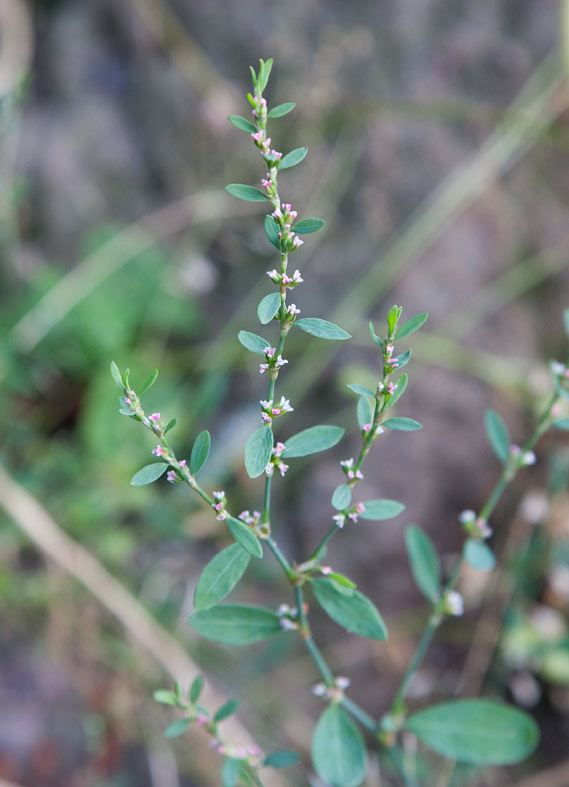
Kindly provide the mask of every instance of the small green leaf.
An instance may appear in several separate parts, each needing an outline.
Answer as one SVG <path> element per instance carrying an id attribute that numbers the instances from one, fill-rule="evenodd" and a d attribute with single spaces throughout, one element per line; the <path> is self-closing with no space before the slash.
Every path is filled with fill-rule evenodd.
<path id="1" fill-rule="evenodd" d="M 385 499 L 383 500 L 375 500 L 364 502 L 365 510 L 359 514 L 360 518 L 368 520 L 373 520 L 378 521 L 393 518 L 403 511 L 405 507 L 402 503 L 392 500 Z"/>
<path id="2" fill-rule="evenodd" d="M 398 340 L 420 329 L 427 319 L 428 317 L 428 313 L 422 313 L 404 323 L 398 330 L 394 338 Z"/>
<path id="3" fill-rule="evenodd" d="M 263 551 L 259 540 L 247 525 L 232 517 L 228 517 L 227 522 L 229 530 L 237 542 L 244 550 L 254 557 L 261 558 L 263 554 Z"/>
<path id="4" fill-rule="evenodd" d="M 563 419 L 558 419 L 553 422 L 552 426 L 558 429 L 566 431 L 569 431 L 569 418 L 561 418 Z"/>
<path id="5" fill-rule="evenodd" d="M 402 308 L 395 305 L 390 308 L 387 317 L 387 322 L 390 336 L 392 335 L 396 329 L 397 323 L 401 314 Z"/>
<path id="6" fill-rule="evenodd" d="M 373 419 L 373 411 L 369 399 L 362 395 L 358 400 L 357 407 L 357 416 L 358 424 L 361 430 L 365 425 L 369 426 Z"/>
<path id="7" fill-rule="evenodd" d="M 308 151 L 308 147 L 302 147 L 293 150 L 286 154 L 280 161 L 279 165 L 279 169 L 283 169 L 290 168 L 300 163 L 306 156 Z"/>
<path id="8" fill-rule="evenodd" d="M 193 445 L 190 458 L 190 468 L 192 475 L 196 475 L 205 464 L 209 455 L 211 443 L 210 433 L 206 430 L 203 430 L 197 437 Z"/>
<path id="9" fill-rule="evenodd" d="M 351 390 L 357 394 L 361 396 L 365 396 L 375 398 L 375 394 L 372 390 L 367 387 L 363 385 L 357 384 L 349 384 L 345 387 L 347 387 Z"/>
<path id="10" fill-rule="evenodd" d="M 349 595 L 338 590 L 329 579 L 316 579 L 311 582 L 314 593 L 320 605 L 331 618 L 341 626 L 360 636 L 376 640 L 387 640 L 387 630 L 381 615 L 373 604 L 367 597 L 355 590 Z"/>
<path id="11" fill-rule="evenodd" d="M 198 675 L 193 681 L 190 688 L 189 695 L 190 703 L 194 704 L 197 702 L 202 692 L 204 684 L 204 680 L 202 675 Z"/>
<path id="12" fill-rule="evenodd" d="M 531 716 L 515 708 L 502 703 L 479 699 L 468 699 L 445 702 L 420 711 L 410 716 L 404 723 L 404 729 L 413 733 L 428 747 L 445 758 L 472 765 L 508 765 L 520 762 L 529 756 L 535 749 L 539 740 L 539 729 Z"/>
<path id="13" fill-rule="evenodd" d="M 346 484 L 339 485 L 334 492 L 332 498 L 332 506 L 338 510 L 343 510 L 350 504 L 352 496 L 352 488 Z"/>
<path id="14" fill-rule="evenodd" d="M 273 611 L 262 607 L 241 605 L 219 605 L 193 614 L 189 619 L 189 623 L 196 631 L 207 639 L 233 645 L 247 645 L 260 641 L 283 631 L 278 617 Z"/>
<path id="15" fill-rule="evenodd" d="M 113 361 L 111 361 L 110 368 L 111 375 L 117 386 L 124 390 L 123 381 L 119 370 L 117 364 Z"/>
<path id="16" fill-rule="evenodd" d="M 331 703 L 320 716 L 313 735 L 311 747 L 312 761 L 315 769 L 324 782 L 332 787 L 359 787 L 365 778 L 367 769 L 367 765 L 365 745 L 361 734 L 355 723 L 337 703 Z"/>
<path id="17" fill-rule="evenodd" d="M 269 754 L 265 759 L 263 763 L 263 767 L 283 768 L 290 767 L 298 763 L 301 757 L 296 752 L 289 750 L 281 750 Z"/>
<path id="18" fill-rule="evenodd" d="M 409 361 L 412 353 L 411 348 L 409 350 L 395 357 L 395 359 L 397 362 L 397 371 L 403 368 Z"/>
<path id="19" fill-rule="evenodd" d="M 255 478 L 264 473 L 271 457 L 273 445 L 273 435 L 272 431 L 269 427 L 264 425 L 257 429 L 249 438 L 245 447 L 245 469 L 250 478 Z"/>
<path id="20" fill-rule="evenodd" d="M 464 543 L 463 554 L 464 558 L 469 565 L 478 570 L 486 572 L 492 570 L 496 564 L 496 558 L 492 550 L 483 542 L 473 539 L 469 539 Z"/>
<path id="21" fill-rule="evenodd" d="M 198 582 L 193 596 L 194 608 L 198 611 L 208 608 L 218 603 L 230 593 L 242 577 L 250 561 L 250 555 L 238 544 L 233 544 L 212 558 L 204 568 Z"/>
<path id="22" fill-rule="evenodd" d="M 268 196 L 255 187 L 243 184 L 228 184 L 225 188 L 228 193 L 237 198 L 245 201 L 254 202 L 263 202 L 268 200 Z"/>
<path id="23" fill-rule="evenodd" d="M 250 121 L 242 116 L 236 115 L 228 115 L 228 121 L 235 127 L 246 132 L 251 134 L 256 132 L 256 128 L 254 124 Z"/>
<path id="24" fill-rule="evenodd" d="M 403 417 L 393 417 L 395 418 L 390 418 L 382 422 L 382 426 L 383 426 L 391 430 L 409 432 L 418 430 L 422 428 L 422 425 L 414 419 Z"/>
<path id="25" fill-rule="evenodd" d="M 304 430 L 286 440 L 286 448 L 282 454 L 283 457 L 292 458 L 302 457 L 326 450 L 332 447 L 338 443 L 344 434 L 344 429 L 340 427 L 329 425 L 319 425 Z"/>
<path id="26" fill-rule="evenodd" d="M 237 699 L 227 701 L 214 715 L 213 721 L 217 723 L 227 718 L 236 712 L 241 702 Z"/>
<path id="27" fill-rule="evenodd" d="M 405 391 L 407 387 L 408 381 L 408 374 L 403 374 L 398 378 L 397 383 L 397 387 L 394 393 L 390 397 L 387 405 L 387 409 L 393 406 L 398 401 Z"/>
<path id="28" fill-rule="evenodd" d="M 165 463 L 160 462 L 150 464 L 144 467 L 133 476 L 130 483 L 134 486 L 141 486 L 149 484 L 155 481 L 162 476 L 167 469 L 168 465 Z"/>
<path id="29" fill-rule="evenodd" d="M 411 525 L 406 530 L 405 539 L 412 572 L 416 583 L 421 592 L 430 600 L 434 600 L 439 593 L 441 584 L 441 575 L 439 559 L 431 539 L 421 528 L 415 525 Z"/>
<path id="30" fill-rule="evenodd" d="M 188 718 L 182 718 L 175 721 L 167 727 L 164 733 L 164 738 L 172 739 L 180 736 L 185 733 L 192 721 Z"/>
<path id="31" fill-rule="evenodd" d="M 275 316 L 280 309 L 281 303 L 280 292 L 274 292 L 263 297 L 258 306 L 257 313 L 259 320 L 262 324 L 268 324 Z"/>
<path id="32" fill-rule="evenodd" d="M 346 340 L 351 338 L 351 335 L 335 324 L 331 322 L 317 318 L 303 318 L 293 323 L 298 327 L 307 333 L 316 337 L 331 340 Z"/>
<path id="33" fill-rule="evenodd" d="M 270 242 L 277 250 L 281 251 L 281 244 L 279 234 L 280 231 L 279 226 L 271 215 L 266 215 L 264 219 L 264 231 L 266 236 Z"/>
<path id="34" fill-rule="evenodd" d="M 353 591 L 356 587 L 356 584 L 346 576 L 337 572 L 332 572 L 326 576 L 326 578 L 336 590 L 345 595 L 351 596 Z"/>
<path id="35" fill-rule="evenodd" d="M 241 767 L 241 763 L 239 760 L 232 758 L 226 758 L 223 764 L 221 773 L 222 779 L 222 787 L 236 787 L 239 783 L 239 779 Z"/>
<path id="36" fill-rule="evenodd" d="M 258 80 L 257 84 L 258 90 L 261 93 L 265 90 L 271 71 L 274 59 L 270 58 L 266 61 L 260 60 L 259 73 Z"/>
<path id="37" fill-rule="evenodd" d="M 375 343 L 381 348 L 383 348 L 383 343 L 381 339 L 376 335 L 374 329 L 373 324 L 370 320 L 368 327 L 369 327 L 370 336 Z"/>
<path id="38" fill-rule="evenodd" d="M 326 223 L 324 220 L 313 218 L 307 218 L 296 223 L 291 229 L 298 234 L 308 234 L 316 232 L 322 229 Z"/>
<path id="39" fill-rule="evenodd" d="M 294 109 L 296 105 L 295 102 L 286 102 L 272 108 L 268 113 L 268 118 L 272 119 L 284 116 Z"/>
<path id="40" fill-rule="evenodd" d="M 177 422 L 176 418 L 172 418 L 168 423 L 164 430 L 164 435 L 168 433 L 176 424 Z"/>
<path id="41" fill-rule="evenodd" d="M 270 347 L 269 343 L 261 337 L 247 331 L 241 330 L 238 334 L 238 340 L 245 348 L 254 353 L 265 356 L 265 348 Z"/>
<path id="42" fill-rule="evenodd" d="M 177 699 L 175 695 L 172 691 L 166 690 L 158 690 L 153 693 L 153 697 L 156 702 L 173 706 L 177 706 Z"/>
<path id="43" fill-rule="evenodd" d="M 158 376 L 158 370 L 156 369 L 148 375 L 142 383 L 138 388 L 138 395 L 140 396 L 148 390 L 153 385 L 156 380 Z"/>
<path id="44" fill-rule="evenodd" d="M 507 428 L 499 414 L 495 411 L 490 409 L 485 412 L 485 426 L 488 439 L 495 454 L 502 463 L 506 463 L 510 455 L 510 440 Z"/>

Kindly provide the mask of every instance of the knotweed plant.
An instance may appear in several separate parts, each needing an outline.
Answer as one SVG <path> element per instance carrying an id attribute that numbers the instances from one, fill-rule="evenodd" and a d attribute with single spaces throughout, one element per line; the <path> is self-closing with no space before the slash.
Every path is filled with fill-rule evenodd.
<path id="1" fill-rule="evenodd" d="M 369 747 L 387 756 L 401 783 L 419 784 L 419 777 L 407 773 L 401 737 L 415 736 L 424 746 L 444 758 L 476 766 L 513 764 L 526 758 L 536 747 L 539 733 L 532 718 L 508 704 L 486 699 L 453 699 L 414 711 L 408 704 L 409 686 L 441 622 L 463 613 L 463 600 L 456 588 L 464 562 L 481 571 L 491 571 L 497 562 L 488 541 L 493 534 L 488 520 L 505 489 L 521 469 L 535 462 L 534 443 L 552 425 L 568 430 L 569 419 L 559 419 L 558 403 L 569 396 L 569 372 L 562 363 L 552 363 L 553 390 L 533 433 L 522 447 L 512 444 L 503 421 L 493 410 L 486 414 L 486 431 L 502 468 L 498 482 L 480 511 L 465 510 L 458 519 L 464 534 L 464 548 L 449 575 L 445 577 L 431 538 L 417 524 L 406 527 L 405 538 L 413 578 L 431 606 L 425 629 L 392 702 L 377 720 L 349 696 L 349 680 L 332 672 L 312 635 L 311 617 L 324 613 L 340 626 L 364 638 L 383 641 L 389 634 L 376 605 L 358 590 L 354 581 L 325 562 L 327 543 L 338 534 L 349 541 L 358 519 L 380 521 L 400 515 L 405 505 L 389 499 L 363 499 L 359 492 L 366 457 L 387 430 L 409 433 L 422 428 L 414 418 L 391 414 L 407 388 L 407 374 L 403 372 L 412 352 L 399 345 L 426 322 L 427 313 L 402 322 L 402 307 L 390 308 L 381 338 L 369 324 L 377 382 L 374 389 L 354 382 L 347 387 L 356 395 L 360 442 L 359 454 L 339 461 L 338 482 L 328 511 L 321 515 L 331 523 L 310 555 L 297 562 L 285 555 L 278 542 L 278 527 L 272 504 L 273 484 L 285 483 L 290 462 L 334 447 L 343 438 L 343 429 L 333 425 L 316 425 L 296 433 L 291 426 L 295 407 L 278 387 L 282 373 L 285 379 L 290 360 L 284 352 L 290 330 L 305 332 L 307 341 L 347 341 L 351 336 L 338 325 L 316 317 L 300 317 L 302 271 L 289 258 L 297 258 L 306 236 L 325 227 L 323 219 L 298 217 L 297 209 L 280 198 L 279 173 L 302 162 L 308 150 L 304 146 L 284 154 L 273 145 L 268 129 L 269 121 L 284 116 L 295 107 L 292 102 L 269 108 L 264 95 L 273 61 L 261 61 L 257 73 L 252 67 L 253 92 L 247 94 L 252 119 L 230 115 L 229 122 L 249 135 L 264 164 L 260 187 L 232 183 L 225 188 L 234 197 L 266 206 L 263 231 L 275 250 L 275 267 L 265 273 L 270 292 L 261 299 L 257 312 L 265 336 L 242 329 L 237 337 L 245 349 L 259 356 L 260 384 L 266 382 L 265 392 L 260 391 L 259 422 L 244 447 L 244 466 L 249 477 L 259 480 L 258 497 L 247 510 L 237 512 L 224 490 L 205 490 L 197 480 L 210 452 L 210 433 L 197 434 L 189 458 L 178 458 L 169 440 L 175 420 L 165 423 L 158 411 L 147 415 L 140 398 L 156 379 L 156 371 L 136 388 L 113 362 L 111 372 L 121 392 L 119 412 L 142 424 L 157 441 L 151 453 L 158 459 L 135 473 L 132 485 L 150 484 L 165 474 L 170 484 L 183 484 L 200 497 L 232 541 L 205 566 L 194 591 L 194 612 L 188 621 L 196 634 L 213 641 L 241 647 L 272 637 L 299 637 L 313 660 L 315 671 L 314 693 L 322 698 L 323 710 L 315 725 L 311 745 L 312 765 L 322 782 L 333 787 L 355 787 L 365 781 Z M 155 700 L 174 706 L 182 713 L 165 732 L 168 737 L 180 735 L 193 726 L 208 734 L 222 757 L 222 785 L 262 785 L 264 769 L 295 765 L 299 755 L 283 749 L 266 754 L 254 747 L 237 748 L 223 734 L 222 721 L 238 709 L 237 699 L 216 710 L 199 704 L 203 681 L 199 676 L 190 687 L 156 691 Z M 244 576 L 251 559 L 274 561 L 275 570 L 283 572 L 290 585 L 290 595 L 275 609 L 223 601 Z"/>

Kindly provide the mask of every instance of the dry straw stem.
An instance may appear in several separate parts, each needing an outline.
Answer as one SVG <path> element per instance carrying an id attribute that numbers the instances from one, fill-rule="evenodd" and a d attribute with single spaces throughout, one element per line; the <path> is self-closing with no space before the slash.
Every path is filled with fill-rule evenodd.
<path id="1" fill-rule="evenodd" d="M 164 669 L 175 680 L 185 687 L 201 672 L 198 666 L 190 659 L 181 646 L 96 559 L 93 555 L 63 532 L 59 526 L 37 500 L 0 466 L 0 504 L 11 518 L 42 552 L 85 586 L 121 623 L 136 643 L 144 648 Z M 224 722 L 227 739 L 237 746 L 257 744 L 242 724 L 233 717 Z M 206 685 L 202 697 L 203 705 L 217 709 L 229 699 Z M 264 782 L 271 787 L 279 787 L 283 784 L 277 772 L 264 773 Z"/>

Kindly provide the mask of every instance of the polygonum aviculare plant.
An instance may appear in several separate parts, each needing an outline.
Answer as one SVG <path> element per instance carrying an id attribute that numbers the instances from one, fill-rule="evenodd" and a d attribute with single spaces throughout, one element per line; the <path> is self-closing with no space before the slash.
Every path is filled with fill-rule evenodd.
<path id="1" fill-rule="evenodd" d="M 307 154 L 305 146 L 282 154 L 268 135 L 268 121 L 284 116 L 294 108 L 293 102 L 269 108 L 264 95 L 273 61 L 260 61 L 258 73 L 252 68 L 253 92 L 247 94 L 252 119 L 230 115 L 232 125 L 249 134 L 264 164 L 260 187 L 231 183 L 226 190 L 237 198 L 267 206 L 263 229 L 276 254 L 275 266 L 264 275 L 271 291 L 261 299 L 256 313 L 267 337 L 242 329 L 237 338 L 246 349 L 259 356 L 259 382 L 268 384 L 260 399 L 258 426 L 245 444 L 244 465 L 250 478 L 261 478 L 258 499 L 249 509 L 237 513 L 223 490 L 205 491 L 197 480 L 210 451 L 210 435 L 206 430 L 197 435 L 189 458 L 178 459 L 166 437 L 176 421 L 165 424 L 159 413 L 145 414 L 140 397 L 157 379 L 155 371 L 136 390 L 113 362 L 110 372 L 121 391 L 120 412 L 143 424 L 154 436 L 157 461 L 142 468 L 131 480 L 134 485 L 149 484 L 164 475 L 171 484 L 184 483 L 204 500 L 233 541 L 204 567 L 194 594 L 195 611 L 188 622 L 196 632 L 207 639 L 241 647 L 275 636 L 300 636 L 315 664 L 315 692 L 326 704 L 314 728 L 311 746 L 312 764 L 321 780 L 332 787 L 356 787 L 366 779 L 367 747 L 381 752 L 391 783 L 420 785 L 422 779 L 402 748 L 402 738 L 416 737 L 426 748 L 443 757 L 475 766 L 512 764 L 525 759 L 537 745 L 538 731 L 530 716 L 504 703 L 486 699 L 452 699 L 410 713 L 407 701 L 409 685 L 443 619 L 463 614 L 463 601 L 456 588 L 463 562 L 481 571 L 491 571 L 497 561 L 486 541 L 493 535 L 488 520 L 504 490 L 520 469 L 535 462 L 534 444 L 550 425 L 569 429 L 569 419 L 558 418 L 558 402 L 569 397 L 569 373 L 564 363 L 552 363 L 553 390 L 533 433 L 522 448 L 512 444 L 502 419 L 492 410 L 486 414 L 486 431 L 502 468 L 498 483 L 479 512 L 465 510 L 459 518 L 464 534 L 464 549 L 446 578 L 431 538 L 418 525 L 407 526 L 405 537 L 413 578 L 431 606 L 426 628 L 389 709 L 377 720 L 348 696 L 349 680 L 332 672 L 313 638 L 309 617 L 320 609 L 346 630 L 372 640 L 386 640 L 387 627 L 373 602 L 356 589 L 355 582 L 324 562 L 327 544 L 339 531 L 348 530 L 360 519 L 378 521 L 398 516 L 405 507 L 398 501 L 382 499 L 365 500 L 357 493 L 365 458 L 384 431 L 414 432 L 422 427 L 414 418 L 390 414 L 405 392 L 408 377 L 402 370 L 410 360 L 411 349 L 400 350 L 399 342 L 420 328 L 428 317 L 423 313 L 401 324 L 402 307 L 390 308 L 382 338 L 368 325 L 376 356 L 377 383 L 373 389 L 357 383 L 348 386 L 356 396 L 361 445 L 358 455 L 341 460 L 328 516 L 331 524 L 309 557 L 294 563 L 279 548 L 272 515 L 271 495 L 273 482 L 284 483 L 290 462 L 334 447 L 343 437 L 343 429 L 333 425 L 316 425 L 295 434 L 291 426 L 294 408 L 286 394 L 276 388 L 289 365 L 284 348 L 290 330 L 304 331 L 307 341 L 347 341 L 351 335 L 335 324 L 317 317 L 300 317 L 302 272 L 289 258 L 299 253 L 304 237 L 325 227 L 323 219 L 298 217 L 298 211 L 280 198 L 278 180 L 281 171 L 299 164 Z M 295 765 L 299 755 L 284 749 L 265 756 L 257 747 L 238 748 L 225 738 L 219 725 L 238 708 L 236 699 L 214 712 L 199 704 L 203 680 L 198 676 L 186 692 L 179 687 L 154 693 L 157 701 L 177 707 L 183 714 L 165 731 L 168 738 L 180 735 L 193 725 L 204 729 L 223 758 L 222 785 L 262 785 L 263 769 Z M 251 558 L 274 560 L 291 585 L 291 596 L 276 609 L 222 602 L 244 576 Z M 304 597 L 308 588 L 311 599 L 310 608 Z"/>

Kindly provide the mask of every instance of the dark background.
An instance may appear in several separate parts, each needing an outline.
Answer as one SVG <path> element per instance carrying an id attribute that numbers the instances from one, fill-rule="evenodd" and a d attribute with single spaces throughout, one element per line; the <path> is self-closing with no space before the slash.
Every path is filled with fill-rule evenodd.
<path id="1" fill-rule="evenodd" d="M 372 318 L 379 334 L 389 306 L 403 304 L 405 318 L 428 310 L 429 323 L 414 339 L 409 388 L 397 411 L 424 423 L 421 433 L 385 435 L 367 462 L 361 497 L 389 497 L 406 503 L 405 514 L 386 523 L 361 523 L 332 542 L 327 560 L 376 600 L 390 627 L 390 642 L 370 644 L 313 615 L 316 634 L 334 670 L 353 679 L 353 695 L 376 717 L 386 710 L 427 615 L 405 561 L 403 532 L 409 521 L 421 524 L 437 540 L 446 566 L 461 546 L 458 512 L 481 506 L 499 472 L 482 429 L 484 409 L 497 408 L 522 444 L 548 386 L 547 360 L 567 355 L 562 316 L 567 300 L 568 98 L 560 3 L 544 0 L 381 0 L 360 2 L 96 0 L 25 3 L 6 0 L 1 16 L 0 369 L 0 611 L 0 776 L 26 787 L 170 787 L 219 784 L 219 762 L 197 730 L 172 746 L 161 735 L 174 714 L 153 704 L 150 693 L 194 669 L 179 656 L 185 651 L 222 695 L 244 698 L 240 719 L 267 750 L 289 745 L 307 755 L 307 741 L 322 704 L 311 693 L 315 670 L 293 636 L 238 652 L 202 642 L 185 624 L 200 567 L 229 540 L 210 514 L 181 487 L 130 487 L 130 476 L 150 459 L 151 437 L 116 413 L 116 390 L 108 372 L 111 359 L 132 369 L 135 383 L 157 366 L 161 377 L 146 398 L 148 411 L 179 419 L 172 442 L 180 456 L 187 455 L 197 431 L 207 426 L 214 442 L 203 485 L 229 491 L 234 509 L 259 507 L 261 490 L 242 470 L 242 451 L 267 385 L 235 338 L 239 328 L 257 332 L 256 303 L 269 289 L 265 271 L 275 266 L 257 207 L 231 199 L 222 189 L 227 182 L 256 183 L 262 174 L 255 148 L 225 117 L 230 113 L 248 114 L 249 64 L 274 56 L 268 103 L 295 100 L 298 106 L 270 132 L 280 149 L 309 145 L 306 162 L 280 176 L 280 192 L 302 215 L 326 218 L 326 231 L 310 237 L 291 262 L 306 278 L 293 297 L 305 315 L 334 319 L 354 335 L 344 347 L 292 335 L 280 387 L 295 407 L 293 432 L 316 423 L 339 423 L 349 431 L 345 443 L 313 462 L 298 462 L 276 490 L 277 539 L 293 560 L 305 558 L 330 525 L 329 495 L 341 480 L 337 462 L 357 452 L 355 402 L 345 383 L 373 383 L 378 365 L 366 326 Z M 565 502 L 566 440 L 560 432 L 538 444 L 538 464 L 517 481 L 492 520 L 502 567 L 492 579 L 471 571 L 463 579 L 468 615 L 442 630 L 414 687 L 416 701 L 483 690 L 533 708 L 544 732 L 541 750 L 522 768 L 482 774 L 456 770 L 452 784 L 509 784 L 563 761 L 567 751 L 569 555 Z M 272 605 L 290 598 L 270 559 L 251 567 L 235 598 Z M 82 559 L 93 557 L 131 594 L 126 612 L 103 574 L 85 589 Z M 137 613 L 141 606 L 164 626 L 143 643 Z M 290 784 L 308 783 L 298 767 L 287 775 Z M 545 774 L 537 784 L 567 784 Z"/>

